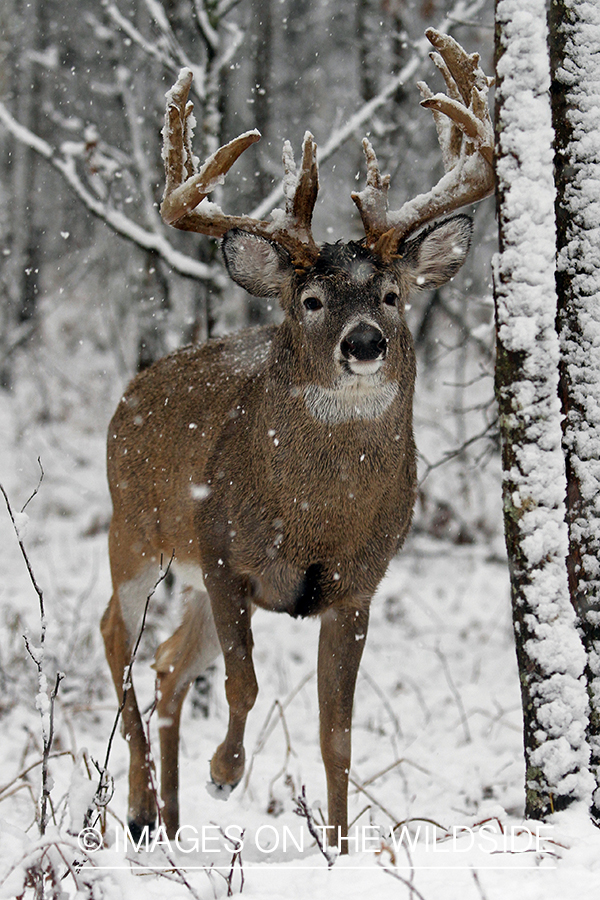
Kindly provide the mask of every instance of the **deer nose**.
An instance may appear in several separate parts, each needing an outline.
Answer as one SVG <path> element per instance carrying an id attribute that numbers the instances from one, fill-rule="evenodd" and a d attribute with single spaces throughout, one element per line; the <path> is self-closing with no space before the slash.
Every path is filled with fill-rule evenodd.
<path id="1" fill-rule="evenodd" d="M 385 358 L 387 343 L 385 338 L 379 329 L 371 325 L 365 324 L 359 324 L 345 336 L 340 345 L 341 353 L 346 360 L 371 361 Z"/>

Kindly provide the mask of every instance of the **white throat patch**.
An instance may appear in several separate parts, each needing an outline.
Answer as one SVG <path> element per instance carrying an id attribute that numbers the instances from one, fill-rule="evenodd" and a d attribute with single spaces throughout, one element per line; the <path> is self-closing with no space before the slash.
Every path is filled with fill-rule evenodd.
<path id="1" fill-rule="evenodd" d="M 394 382 L 381 382 L 364 384 L 368 377 L 363 375 L 360 379 L 343 381 L 338 388 L 326 388 L 316 385 L 309 385 L 304 388 L 303 395 L 308 410 L 313 417 L 325 423 L 334 425 L 353 420 L 375 419 L 382 415 L 389 407 L 398 393 L 398 384 Z"/>

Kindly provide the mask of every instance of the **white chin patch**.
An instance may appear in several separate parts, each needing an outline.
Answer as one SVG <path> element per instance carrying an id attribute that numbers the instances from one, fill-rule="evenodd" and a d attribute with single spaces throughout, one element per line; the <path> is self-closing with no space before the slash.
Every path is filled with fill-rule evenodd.
<path id="1" fill-rule="evenodd" d="M 378 418 L 390 407 L 398 392 L 398 384 L 394 382 L 385 382 L 373 377 L 355 378 L 351 375 L 342 376 L 338 388 L 325 388 L 318 385 L 310 385 L 304 388 L 303 395 L 308 410 L 313 417 L 325 423 L 333 425 L 354 420 L 366 420 Z"/>
<path id="2" fill-rule="evenodd" d="M 350 359 L 348 362 L 349 367 L 354 374 L 359 375 L 372 375 L 378 372 L 383 363 L 383 358 L 373 360 L 360 360 Z"/>

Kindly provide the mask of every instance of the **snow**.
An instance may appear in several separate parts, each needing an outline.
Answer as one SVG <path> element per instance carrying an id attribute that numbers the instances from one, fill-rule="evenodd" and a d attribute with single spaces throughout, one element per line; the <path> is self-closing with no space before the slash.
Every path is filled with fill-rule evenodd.
<path id="1" fill-rule="evenodd" d="M 39 765 L 0 794 L 0 898 L 20 894 L 28 867 L 44 860 L 64 873 L 64 859 L 85 863 L 77 875 L 82 897 L 84 881 L 94 885 L 95 896 L 110 898 L 170 898 L 226 896 L 234 846 L 222 837 L 220 827 L 235 840 L 243 832 L 243 895 L 258 900 L 312 896 L 326 900 L 370 896 L 386 900 L 409 894 L 397 877 L 411 881 L 427 900 L 496 898 L 583 897 L 598 884 L 599 837 L 582 810 L 544 825 L 523 821 L 523 771 L 519 687 L 512 639 L 507 567 L 484 544 L 461 547 L 415 535 L 393 565 L 373 604 L 370 631 L 358 680 L 353 731 L 351 818 L 357 817 L 350 854 L 328 869 L 292 802 L 305 784 L 310 807 L 317 812 L 325 806 L 325 782 L 318 741 L 316 679 L 317 624 L 258 611 L 253 620 L 259 697 L 248 724 L 246 777 L 225 804 L 205 792 L 209 758 L 223 736 L 227 721 L 222 664 L 218 664 L 209 718 L 195 717 L 189 700 L 184 707 L 181 754 L 182 847 L 161 840 L 148 852 L 124 851 L 122 823 L 127 803 L 127 745 L 117 733 L 109 761 L 116 788 L 108 807 L 107 848 L 95 850 L 94 835 L 80 832 L 97 778 L 92 760 L 103 760 L 117 705 L 99 636 L 99 620 L 110 593 L 105 529 L 90 528 L 94 521 L 108 521 L 102 432 L 77 411 L 62 425 L 26 424 L 31 405 L 22 408 L 27 393 L 10 398 L 0 394 L 0 421 L 7 439 L 0 450 L 0 464 L 7 490 L 16 502 L 27 499 L 38 480 L 37 455 L 42 455 L 46 476 L 29 508 L 27 548 L 45 595 L 48 625 L 46 651 L 48 684 L 53 683 L 52 666 L 67 671 L 57 698 L 54 752 L 64 752 L 49 761 L 56 821 L 41 840 L 32 826 L 34 801 L 39 792 Z M 11 667 L 20 689 L 2 718 L 5 738 L 0 749 L 3 786 L 39 759 L 40 722 L 35 706 L 37 676 L 21 647 L 22 665 Z M 17 607 L 34 634 L 40 614 L 9 520 L 0 520 L 6 576 L 0 588 L 4 616 Z M 143 707 L 153 698 L 149 646 L 143 644 L 133 674 Z M 147 644 L 159 644 L 163 617 L 170 617 L 167 592 L 159 592 L 148 626 Z M 108 418 L 122 386 L 99 381 L 97 388 Z M 560 767 L 564 756 L 559 733 L 553 757 L 559 777 L 571 777 Z M 60 881 L 65 897 L 77 896 L 72 875 Z M 233 895 L 240 893 L 240 867 L 234 868 Z M 178 865 L 189 888 L 166 870 Z M 69 459 L 74 446 L 81 463 L 74 472 Z M 574 696 L 572 728 L 581 721 Z M 6 661 L 8 632 L 4 632 L 0 647 Z M 400 821 L 405 827 L 390 836 L 390 827 Z M 29 780 L 32 791 L 13 789 Z"/>
<path id="2" fill-rule="evenodd" d="M 248 722 L 246 777 L 225 804 L 205 791 L 209 758 L 224 735 L 227 721 L 222 664 L 218 664 L 206 720 L 196 711 L 193 697 L 184 707 L 181 754 L 181 803 L 186 838 L 204 838 L 204 847 L 169 847 L 162 834 L 150 851 L 124 853 L 121 827 L 127 804 L 127 746 L 117 732 L 110 759 L 115 791 L 108 799 L 107 848 L 98 850 L 81 830 L 98 776 L 93 761 L 103 761 L 117 706 L 99 634 L 99 621 L 111 592 L 106 547 L 109 506 L 104 470 L 104 430 L 124 388 L 114 374 L 114 359 L 89 343 L 50 358 L 45 349 L 29 359 L 12 395 L 0 392 L 0 477 L 18 509 L 38 482 L 37 455 L 43 458 L 46 477 L 27 509 L 27 531 L 21 531 L 46 600 L 48 628 L 41 709 L 47 717 L 49 692 L 57 670 L 66 671 L 56 702 L 55 741 L 50 765 L 55 821 L 41 839 L 33 822 L 40 784 L 41 731 L 36 667 L 23 649 L 22 634 L 39 632 L 39 607 L 8 518 L 0 516 L 4 577 L 0 586 L 0 662 L 3 741 L 0 745 L 0 897 L 34 896 L 26 882 L 31 866 L 54 865 L 62 897 L 144 898 L 225 897 L 231 871 L 233 894 L 251 898 L 426 898 L 481 900 L 557 898 L 571 900 L 596 896 L 600 882 L 600 836 L 580 803 L 542 825 L 523 820 L 523 766 L 520 695 L 512 632 L 507 565 L 498 550 L 498 531 L 490 535 L 468 507 L 469 496 L 484 520 L 498 524 L 498 470 L 439 468 L 437 500 L 452 497 L 456 510 L 472 527 L 478 542 L 463 546 L 415 533 L 391 568 L 376 597 L 356 694 L 350 807 L 358 843 L 329 870 L 293 807 L 303 785 L 316 815 L 324 807 L 325 785 L 318 740 L 315 669 L 317 623 L 257 612 L 253 624 L 260 695 Z M 570 620 L 555 598 L 565 592 L 560 566 L 546 566 L 529 598 L 538 639 L 528 650 L 551 676 L 539 685 L 539 721 L 546 731 L 537 756 L 547 775 L 576 795 L 582 781 L 571 769 L 584 761 L 585 692 L 581 688 L 582 652 Z M 556 430 L 529 423 L 530 444 L 515 467 L 512 501 L 521 516 L 527 558 L 536 565 L 565 551 L 565 533 L 560 517 L 565 475 L 556 464 Z M 153 700 L 152 650 L 175 615 L 164 585 L 153 599 L 146 636 L 133 675 L 144 707 Z M 556 346 L 548 341 L 553 309 L 522 308 L 502 333 L 515 349 L 538 347 L 549 363 L 556 360 Z M 439 392 L 420 391 L 420 447 L 434 461 L 441 455 Z M 41 317 L 46 329 L 53 314 L 55 343 L 73 331 L 76 318 L 98 317 L 97 335 L 107 335 L 103 314 L 85 300 L 85 314 L 65 322 L 59 307 Z M 551 269 L 543 240 L 519 273 L 541 287 L 549 283 Z M 516 392 L 514 415 L 538 419 L 530 378 Z M 245 833 L 240 865 L 232 869 L 233 847 L 219 829 L 236 838 Z M 541 211 L 535 209 L 519 240 L 542 221 Z M 542 404 L 555 419 L 551 384 Z M 190 484 L 192 495 L 201 500 L 209 487 Z M 437 499 L 429 481 L 422 496 Z M 544 74 L 535 56 L 531 72 Z M 155 753 L 157 723 L 150 720 Z M 546 520 L 544 506 L 558 514 Z M 405 823 L 394 835 L 390 826 Z"/>

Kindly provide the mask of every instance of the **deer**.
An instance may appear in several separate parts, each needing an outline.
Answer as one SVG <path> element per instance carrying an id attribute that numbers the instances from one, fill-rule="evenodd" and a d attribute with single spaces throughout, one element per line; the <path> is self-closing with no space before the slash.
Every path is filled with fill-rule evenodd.
<path id="1" fill-rule="evenodd" d="M 243 152 L 260 137 L 252 130 L 221 147 L 200 168 L 192 152 L 191 70 L 184 68 L 167 96 L 163 152 L 167 182 L 160 212 L 166 224 L 220 239 L 229 278 L 256 297 L 277 298 L 284 314 L 280 324 L 259 326 L 177 350 L 138 374 L 124 393 L 108 429 L 107 468 L 113 508 L 108 538 L 113 594 L 101 622 L 106 654 L 119 700 L 130 754 L 128 822 L 132 836 L 160 821 L 170 838 L 179 830 L 178 749 L 182 704 L 190 685 L 222 652 L 229 717 L 226 735 L 209 762 L 213 789 L 226 798 L 244 776 L 244 728 L 259 691 L 252 656 L 251 614 L 257 608 L 320 620 L 317 669 L 320 743 L 327 784 L 328 843 L 347 853 L 351 723 L 356 679 L 366 639 L 371 600 L 391 560 L 402 546 L 411 523 L 418 479 L 412 415 L 416 363 L 404 309 L 411 290 L 426 290 L 445 284 L 462 266 L 471 242 L 472 218 L 457 211 L 493 192 L 493 131 L 485 97 L 492 80 L 481 71 L 478 54 L 468 54 L 450 37 L 429 28 L 432 56 L 446 83 L 446 94 L 435 94 L 421 81 L 422 105 L 434 113 L 446 173 L 434 187 L 393 211 L 388 208 L 389 176 L 382 176 L 372 144 L 364 139 L 367 187 L 352 195 L 366 235 L 360 240 L 318 244 L 310 227 L 319 187 L 316 143 L 307 132 L 298 169 L 289 142 L 283 150 L 285 209 L 273 211 L 270 220 L 227 214 L 207 198 Z M 133 685 L 124 681 L 147 599 L 155 586 L 162 557 L 170 558 L 185 599 L 180 625 L 155 651 L 156 688 L 161 770 L 160 801 L 152 787 L 153 765 Z"/>

